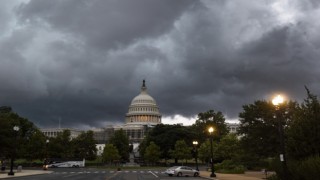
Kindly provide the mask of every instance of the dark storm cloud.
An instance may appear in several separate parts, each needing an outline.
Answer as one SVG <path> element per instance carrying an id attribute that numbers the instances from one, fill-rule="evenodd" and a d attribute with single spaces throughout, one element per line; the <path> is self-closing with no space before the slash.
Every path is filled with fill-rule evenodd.
<path id="1" fill-rule="evenodd" d="M 285 92 L 291 99 L 300 100 L 305 97 L 304 84 L 315 94 L 319 93 L 319 59 L 320 38 L 318 34 L 320 25 L 317 20 L 320 14 L 318 1 L 246 1 L 205 1 L 111 0 L 66 0 L 33 0 L 27 1 L 21 0 L 14 3 L 10 1 L 0 8 L 0 21 L 4 28 L 0 30 L 0 105 L 11 105 L 14 110 L 42 127 L 57 127 L 60 121 L 62 126 L 73 127 L 100 127 L 109 123 L 122 123 L 131 101 L 140 91 L 142 79 L 146 79 L 148 91 L 156 100 L 164 117 L 173 116 L 177 114 L 187 117 L 194 117 L 197 113 L 212 109 L 223 112 L 229 119 L 236 119 L 242 105 L 250 103 L 257 99 L 266 99 L 277 92 Z"/>
<path id="2" fill-rule="evenodd" d="M 148 37 L 155 37 L 160 35 L 171 28 L 174 21 L 190 6 L 195 3 L 190 0 L 181 0 L 175 1 L 165 0 L 161 1 L 153 0 L 135 0 L 137 1 L 128 0 L 114 1 L 116 0 L 106 1 L 70 0 L 66 1 L 62 0 L 52 1 L 33 0 L 27 4 L 23 5 L 19 8 L 19 14 L 23 22 L 27 20 L 42 23 L 43 20 L 52 28 L 81 38 L 94 48 L 105 49 L 125 46 L 129 43 Z"/>

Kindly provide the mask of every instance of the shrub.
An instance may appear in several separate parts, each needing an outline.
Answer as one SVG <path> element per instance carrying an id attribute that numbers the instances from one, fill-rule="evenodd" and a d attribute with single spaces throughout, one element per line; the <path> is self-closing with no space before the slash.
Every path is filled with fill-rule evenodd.
<path id="1" fill-rule="evenodd" d="M 243 174 L 245 171 L 245 167 L 242 165 L 231 160 L 225 160 L 221 163 L 219 163 L 215 165 L 216 171 L 217 172 L 222 173 L 239 174 Z"/>
<path id="2" fill-rule="evenodd" d="M 320 166 L 320 156 L 313 156 L 311 157 L 310 157 L 300 161 L 288 161 L 288 167 L 289 175 L 291 180 L 310 180 L 315 178 L 316 177 L 320 177 L 320 170 L 319 172 Z M 276 172 L 277 176 L 281 179 L 283 179 L 283 175 L 284 176 L 282 168 L 281 163 L 278 159 L 273 162 L 273 166 Z"/>
<path id="3" fill-rule="evenodd" d="M 299 178 L 299 180 L 301 179 L 306 180 L 314 179 L 316 177 L 320 177 L 320 156 L 314 156 L 307 158 L 300 162 L 296 162 L 292 165 L 291 163 L 289 167 L 290 168 L 290 172 L 294 175 L 293 177 L 294 179 L 298 179 Z M 297 177 L 299 177 L 298 178 L 294 178 Z"/>
<path id="4" fill-rule="evenodd" d="M 267 176 L 267 180 L 280 180 L 276 174 L 274 174 L 268 177 Z"/>

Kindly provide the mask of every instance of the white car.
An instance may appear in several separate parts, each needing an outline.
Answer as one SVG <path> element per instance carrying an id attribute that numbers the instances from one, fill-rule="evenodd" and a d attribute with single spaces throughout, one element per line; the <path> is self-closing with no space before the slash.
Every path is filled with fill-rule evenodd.
<path id="1" fill-rule="evenodd" d="M 184 166 L 173 166 L 175 167 L 171 167 L 164 172 L 170 176 L 192 176 L 196 177 L 199 176 L 199 171 L 190 167 Z"/>

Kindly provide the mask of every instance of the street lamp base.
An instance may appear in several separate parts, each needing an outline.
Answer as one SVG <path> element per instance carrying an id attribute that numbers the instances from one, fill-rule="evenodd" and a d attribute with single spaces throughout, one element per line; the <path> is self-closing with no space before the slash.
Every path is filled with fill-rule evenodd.
<path id="1" fill-rule="evenodd" d="M 211 177 L 216 177 L 216 174 L 215 173 L 211 173 L 210 176 Z"/>
<path id="2" fill-rule="evenodd" d="M 15 172 L 11 171 L 7 173 L 9 174 L 7 175 L 12 175 L 13 177 L 14 173 Z"/>

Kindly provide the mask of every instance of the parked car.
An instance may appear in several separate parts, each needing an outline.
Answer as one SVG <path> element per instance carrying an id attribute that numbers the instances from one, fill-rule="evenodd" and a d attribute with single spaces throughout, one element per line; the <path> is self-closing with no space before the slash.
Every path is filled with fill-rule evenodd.
<path id="1" fill-rule="evenodd" d="M 173 166 L 175 167 L 171 167 L 164 172 L 170 176 L 192 176 L 196 177 L 199 176 L 199 171 L 190 167 L 184 166 Z"/>

